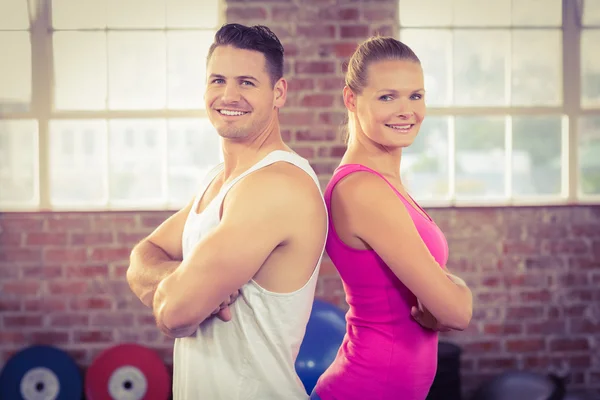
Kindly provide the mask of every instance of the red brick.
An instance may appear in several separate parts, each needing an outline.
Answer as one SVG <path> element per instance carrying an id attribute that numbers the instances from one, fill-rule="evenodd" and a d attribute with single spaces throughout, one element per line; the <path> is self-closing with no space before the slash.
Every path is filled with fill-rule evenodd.
<path id="1" fill-rule="evenodd" d="M 108 310 L 112 308 L 113 304 L 113 300 L 107 297 L 81 297 L 70 299 L 70 308 L 73 310 L 87 311 L 88 310 Z"/>
<path id="2" fill-rule="evenodd" d="M 297 16 L 299 10 L 298 6 L 273 6 L 271 9 L 271 16 L 272 20 L 279 22 L 288 22 L 294 20 Z"/>
<path id="3" fill-rule="evenodd" d="M 44 252 L 44 258 L 46 262 L 51 263 L 84 263 L 87 259 L 87 248 L 60 248 L 56 249 L 50 248 L 46 248 Z"/>
<path id="4" fill-rule="evenodd" d="M 313 78 L 301 78 L 293 77 L 288 80 L 288 91 L 295 92 L 305 90 L 314 90 L 314 82 L 315 82 Z M 283 109 L 281 112 L 280 117 L 282 117 L 287 113 L 294 113 L 294 111 Z M 312 119 L 312 112 L 309 118 Z"/>
<path id="5" fill-rule="evenodd" d="M 333 25 L 320 25 L 313 24 L 309 25 L 301 25 L 296 27 L 296 37 L 301 39 L 304 38 L 311 38 L 318 39 L 331 38 L 335 38 L 336 32 L 336 27 Z"/>
<path id="6" fill-rule="evenodd" d="M 10 331 L 2 330 L 0 333 L 0 343 L 6 345 L 10 344 L 15 345 L 23 345 L 27 342 L 25 334 L 21 331 Z M 1 359 L 0 362 L 1 365 Z"/>
<path id="7" fill-rule="evenodd" d="M 67 233 L 47 232 L 30 232 L 26 234 L 26 246 L 61 246 L 67 244 Z"/>
<path id="8" fill-rule="evenodd" d="M 314 148 L 310 147 L 298 146 L 293 146 L 293 150 L 302 157 L 307 158 L 305 159 L 310 159 L 314 158 L 315 154 L 315 152 Z"/>
<path id="9" fill-rule="evenodd" d="M 590 248 L 586 242 L 581 240 L 575 239 L 563 239 L 557 240 L 553 240 L 548 242 L 548 251 L 552 254 L 567 254 L 580 255 L 589 254 Z"/>
<path id="10" fill-rule="evenodd" d="M 50 325 L 54 327 L 68 328 L 79 327 L 84 327 L 89 325 L 90 315 L 86 314 L 62 313 L 50 315 Z"/>
<path id="11" fill-rule="evenodd" d="M 134 317 L 132 313 L 99 313 L 92 316 L 91 326 L 117 327 L 120 326 L 133 326 Z"/>
<path id="12" fill-rule="evenodd" d="M 3 248 L 0 252 L 0 262 L 14 263 L 25 262 L 40 262 L 42 257 L 42 253 L 40 249 L 22 248 Z"/>
<path id="13" fill-rule="evenodd" d="M 116 241 L 119 245 L 124 246 L 131 248 L 136 245 L 148 236 L 145 232 L 143 233 L 139 232 L 133 233 L 119 232 L 117 236 L 117 240 Z"/>
<path id="14" fill-rule="evenodd" d="M 136 318 L 137 325 L 141 326 L 145 326 L 147 325 L 152 326 L 156 326 L 156 321 L 153 315 L 151 314 L 145 314 L 141 315 L 138 315 Z"/>
<path id="15" fill-rule="evenodd" d="M 504 254 L 534 255 L 540 254 L 541 250 L 541 243 L 535 240 L 523 241 L 514 241 L 506 240 L 503 245 L 503 250 Z"/>
<path id="16" fill-rule="evenodd" d="M 305 107 L 316 107 L 320 108 L 331 107 L 334 102 L 334 96 L 327 94 L 310 94 L 303 97 L 301 101 L 301 105 Z"/>
<path id="17" fill-rule="evenodd" d="M 566 321 L 556 320 L 545 320 L 547 321 L 536 322 L 530 321 L 525 323 L 526 328 L 525 329 L 526 334 L 531 335 L 547 335 L 566 334 L 567 327 L 566 325 Z"/>
<path id="18" fill-rule="evenodd" d="M 44 266 L 23 266 L 22 269 L 23 278 L 27 278 L 31 279 L 35 278 L 40 279 L 52 279 L 61 277 L 63 274 L 63 268 L 60 266 L 42 265 Z"/>
<path id="19" fill-rule="evenodd" d="M 369 25 L 350 25 L 346 26 L 340 26 L 340 36 L 343 40 L 343 38 L 357 38 L 366 39 L 369 35 L 370 28 Z"/>
<path id="20" fill-rule="evenodd" d="M 525 291 L 521 292 L 520 296 L 523 301 L 528 303 L 531 302 L 549 302 L 552 298 L 552 293 L 546 289 L 541 290 L 533 291 Z"/>
<path id="21" fill-rule="evenodd" d="M 256 19 L 263 20 L 266 18 L 267 14 L 265 7 L 237 6 L 228 6 L 226 10 L 226 19 L 228 22 L 243 21 Z"/>
<path id="22" fill-rule="evenodd" d="M 18 328 L 37 327 L 41 327 L 43 324 L 43 317 L 40 315 L 26 315 L 22 314 L 18 315 L 8 315 L 4 314 L 3 319 L 5 329 L 6 328 Z"/>
<path id="23" fill-rule="evenodd" d="M 84 281 L 65 280 L 63 281 L 54 281 L 48 282 L 49 291 L 51 294 L 70 295 L 74 295 L 83 294 L 87 291 L 88 287 L 88 282 Z"/>
<path id="24" fill-rule="evenodd" d="M 600 228 L 598 223 L 581 223 L 579 224 L 574 224 L 570 226 L 570 234 L 575 237 L 586 239 L 587 238 L 596 237 L 600 237 Z"/>
<path id="25" fill-rule="evenodd" d="M 490 370 L 490 369 L 495 370 L 500 370 L 513 369 L 517 367 L 517 360 L 514 358 L 501 357 L 488 359 L 485 358 L 479 359 L 477 364 L 479 369 Z"/>
<path id="26" fill-rule="evenodd" d="M 44 345 L 60 345 L 65 344 L 69 342 L 69 336 L 68 332 L 32 332 L 31 336 L 31 340 L 33 344 Z"/>
<path id="27" fill-rule="evenodd" d="M 542 316 L 543 312 L 542 306 L 522 306 L 520 307 L 509 307 L 506 312 L 507 318 L 512 319 L 534 318 Z"/>
<path id="28" fill-rule="evenodd" d="M 493 341 L 487 340 L 489 341 L 475 341 L 462 344 L 464 349 L 469 352 L 483 352 L 500 351 L 500 343 L 497 341 Z"/>
<path id="29" fill-rule="evenodd" d="M 0 247 L 16 246 L 21 244 L 24 236 L 21 232 L 13 232 L 1 231 L 0 229 Z"/>
<path id="30" fill-rule="evenodd" d="M 371 27 L 370 31 L 370 35 L 373 36 L 394 36 L 396 31 L 394 27 L 390 25 L 383 25 L 381 26 Z"/>
<path id="31" fill-rule="evenodd" d="M 0 312 L 20 311 L 21 307 L 21 303 L 19 300 L 13 299 L 0 298 Z"/>
<path id="32" fill-rule="evenodd" d="M 336 135 L 335 131 L 331 130 L 321 130 L 316 128 L 309 130 L 298 130 L 296 133 L 296 141 L 331 141 L 335 139 Z"/>
<path id="33" fill-rule="evenodd" d="M 62 311 L 66 310 L 66 299 L 61 297 L 59 298 L 53 298 L 43 297 L 45 298 L 28 299 L 24 301 L 24 311 L 46 312 Z"/>
<path id="34" fill-rule="evenodd" d="M 151 228 L 153 229 L 157 227 L 163 223 L 170 215 L 145 215 L 141 217 L 141 226 L 145 228 Z M 152 233 L 149 230 L 148 234 Z"/>
<path id="35" fill-rule="evenodd" d="M 3 283 L 1 293 L 4 295 L 21 295 L 25 296 L 32 295 L 36 295 L 40 291 L 41 287 L 41 282 L 37 281 L 27 281 L 24 280 L 20 281 L 9 281 Z"/>
<path id="36" fill-rule="evenodd" d="M 550 351 L 558 351 L 562 352 L 567 351 L 585 351 L 589 350 L 589 343 L 588 339 L 580 338 L 563 338 L 559 339 L 550 339 Z"/>
<path id="37" fill-rule="evenodd" d="M 578 319 L 572 319 L 569 321 L 570 327 L 570 332 L 573 334 L 598 334 L 600 331 L 600 321 L 595 322 L 588 319 L 576 318 Z"/>
<path id="38" fill-rule="evenodd" d="M 108 276 L 108 265 L 88 265 L 84 266 L 66 266 L 66 274 L 67 278 L 85 278 L 104 277 Z"/>
<path id="39" fill-rule="evenodd" d="M 120 231 L 125 228 L 129 229 L 137 227 L 138 223 L 137 221 L 138 219 L 136 215 L 108 214 L 94 214 L 92 217 L 93 232 L 103 231 L 110 230 L 108 231 L 116 230 Z"/>
<path id="40" fill-rule="evenodd" d="M 106 330 L 91 330 L 89 331 L 74 331 L 74 342 L 79 343 L 109 343 L 114 341 L 114 336 L 112 331 Z"/>
<path id="41" fill-rule="evenodd" d="M 303 62 L 296 62 L 295 67 L 295 74 L 329 74 L 335 71 L 336 64 L 332 62 L 328 61 L 307 61 Z"/>
<path id="42" fill-rule="evenodd" d="M 280 116 L 280 121 L 282 125 L 298 126 L 304 125 L 308 125 L 312 123 L 314 118 L 314 112 L 298 111 L 294 112 L 282 112 Z"/>
<path id="43" fill-rule="evenodd" d="M 91 261 L 100 261 L 107 262 L 127 260 L 129 259 L 132 249 L 128 247 L 110 248 L 96 248 L 92 249 L 90 257 Z"/>
<path id="44" fill-rule="evenodd" d="M 523 325 L 515 323 L 495 323 L 489 322 L 491 323 L 486 323 L 483 327 L 483 332 L 486 334 L 498 335 L 519 334 L 523 332 Z"/>
<path id="45" fill-rule="evenodd" d="M 24 216 L 12 217 L 4 216 L 0 221 L 0 227 L 2 231 L 11 233 L 24 232 L 37 231 L 41 231 L 43 226 L 43 220 L 35 217 L 29 216 Z"/>
<path id="46" fill-rule="evenodd" d="M 19 266 L 17 265 L 9 264 L 7 265 L 0 265 L 0 280 L 6 280 L 13 279 L 15 280 L 19 278 Z"/>
<path id="47" fill-rule="evenodd" d="M 344 77 L 327 77 L 325 78 L 319 78 L 317 81 L 317 85 L 320 90 L 331 90 L 339 92 L 339 96 L 342 96 L 342 92 L 345 85 Z M 340 110 L 341 113 L 348 114 L 345 110 Z M 332 110 L 328 110 L 329 113 Z"/>
<path id="48" fill-rule="evenodd" d="M 104 245 L 113 243 L 113 232 L 88 232 L 86 233 L 72 233 L 70 243 L 75 246 L 86 245 Z"/>
<path id="49" fill-rule="evenodd" d="M 367 21 L 374 22 L 389 20 L 390 14 L 394 14 L 393 11 L 381 8 L 375 9 L 364 9 L 363 12 L 364 19 Z"/>
<path id="50" fill-rule="evenodd" d="M 68 215 L 57 214 L 47 219 L 46 220 L 46 230 L 53 233 L 71 231 L 76 230 L 85 231 L 89 231 L 91 226 L 90 219 L 85 216 L 81 214 Z"/>
<path id="51" fill-rule="evenodd" d="M 505 342 L 505 347 L 507 351 L 512 352 L 516 352 L 521 353 L 542 351 L 545 350 L 545 343 L 543 339 L 510 339 Z"/>

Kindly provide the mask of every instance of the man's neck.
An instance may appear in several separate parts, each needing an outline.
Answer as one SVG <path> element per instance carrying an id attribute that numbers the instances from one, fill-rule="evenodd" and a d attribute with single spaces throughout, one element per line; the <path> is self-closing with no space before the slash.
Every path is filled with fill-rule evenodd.
<path id="1" fill-rule="evenodd" d="M 224 181 L 246 170 L 259 161 L 272 151 L 279 150 L 290 151 L 289 147 L 284 143 L 279 130 L 279 126 L 276 126 L 261 134 L 256 137 L 252 137 L 245 140 L 241 140 L 221 139 L 224 162 Z"/>

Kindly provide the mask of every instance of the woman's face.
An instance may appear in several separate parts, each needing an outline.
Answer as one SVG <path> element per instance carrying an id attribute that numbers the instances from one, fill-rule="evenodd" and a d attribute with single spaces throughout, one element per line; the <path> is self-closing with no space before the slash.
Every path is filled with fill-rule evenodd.
<path id="1" fill-rule="evenodd" d="M 426 112 L 423 70 L 419 63 L 407 60 L 387 60 L 373 63 L 367 68 L 367 84 L 362 93 L 357 96 L 348 88 L 344 88 L 344 100 L 349 110 L 354 112 L 358 128 L 372 141 L 382 146 L 389 147 L 407 147 L 413 142 L 418 132 Z"/>

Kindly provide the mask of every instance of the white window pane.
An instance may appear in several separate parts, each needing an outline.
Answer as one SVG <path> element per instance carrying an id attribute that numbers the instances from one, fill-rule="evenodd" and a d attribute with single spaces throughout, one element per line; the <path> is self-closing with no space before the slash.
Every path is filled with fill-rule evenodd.
<path id="1" fill-rule="evenodd" d="M 425 117 L 415 142 L 403 150 L 401 171 L 403 180 L 412 196 L 419 200 L 436 200 L 447 198 L 449 194 L 449 153 L 450 149 L 448 135 L 448 117 Z"/>
<path id="2" fill-rule="evenodd" d="M 30 25 L 27 4 L 27 0 L 0 0 L 0 29 L 5 30 L 10 30 L 29 29 Z"/>
<path id="3" fill-rule="evenodd" d="M 19 205 L 26 203 L 37 204 L 38 166 L 38 128 L 37 121 L 29 120 L 0 120 L 0 204 Z"/>
<path id="4" fill-rule="evenodd" d="M 219 4 L 222 0 L 167 0 L 167 26 L 171 28 L 205 28 L 212 29 L 216 28 L 219 23 L 220 18 L 219 9 Z"/>
<path id="5" fill-rule="evenodd" d="M 204 109 L 204 96 L 206 77 L 206 57 L 214 36 L 214 32 L 208 31 L 187 32 L 183 31 L 173 31 L 167 33 L 168 69 L 168 107 L 172 109 Z"/>
<path id="6" fill-rule="evenodd" d="M 581 100 L 582 106 L 587 107 L 591 106 L 600 107 L 600 53 L 598 50 L 598 43 L 600 43 L 600 29 L 596 30 L 589 29 L 582 31 L 581 38 Z"/>
<path id="7" fill-rule="evenodd" d="M 597 0 L 584 0 L 583 9 L 582 21 L 584 26 L 600 26 L 600 2 Z"/>
<path id="8" fill-rule="evenodd" d="M 562 36 L 560 30 L 544 30 L 512 30 L 512 104 L 522 106 L 559 106 L 562 102 Z"/>
<path id="9" fill-rule="evenodd" d="M 164 32 L 108 32 L 109 52 L 109 109 L 165 109 L 166 101 L 166 41 Z"/>
<path id="10" fill-rule="evenodd" d="M 165 0 L 107 0 L 107 26 L 110 28 L 165 28 Z"/>
<path id="11" fill-rule="evenodd" d="M 580 177 L 579 181 L 580 185 L 579 191 L 586 195 L 600 195 L 600 116 L 588 116 L 580 119 L 579 124 L 580 131 L 579 134 L 579 167 Z"/>
<path id="12" fill-rule="evenodd" d="M 55 29 L 81 29 L 106 28 L 106 4 L 104 0 L 52 0 L 52 24 Z"/>
<path id="13" fill-rule="evenodd" d="M 55 91 L 54 105 L 57 110 L 106 110 L 107 98 L 107 73 L 106 36 L 105 32 L 55 32 L 54 37 L 54 53 Z"/>
<path id="14" fill-rule="evenodd" d="M 511 22 L 511 0 L 454 0 L 454 25 L 459 27 L 466 26 L 492 27 L 497 26 L 510 26 Z"/>
<path id="15" fill-rule="evenodd" d="M 506 76 L 505 69 L 510 41 L 510 30 L 457 30 L 454 34 L 454 101 L 456 105 L 465 106 L 491 106 L 506 105 Z"/>
<path id="16" fill-rule="evenodd" d="M 219 163 L 221 159 L 220 140 L 218 135 L 208 119 L 173 119 L 168 121 L 168 161 L 169 199 L 170 203 L 179 206 L 187 203 L 197 192 L 199 188 L 199 182 L 210 169 Z"/>
<path id="17" fill-rule="evenodd" d="M 32 84 L 32 66 L 30 36 L 29 32 L 0 32 L 0 54 L 1 59 L 0 64 L 1 68 L 0 79 L 0 112 L 17 111 L 27 111 L 31 102 Z"/>
<path id="18" fill-rule="evenodd" d="M 399 0 L 399 12 L 400 26 L 405 27 L 438 27 L 451 26 L 453 19 L 453 8 L 452 1 L 444 0 Z"/>
<path id="19" fill-rule="evenodd" d="M 157 204 L 165 200 L 165 176 L 166 148 L 165 137 L 166 121 L 161 119 L 154 119 L 150 120 L 109 120 L 109 192 L 111 203 L 116 204 Z"/>
<path id="20" fill-rule="evenodd" d="M 425 99 L 428 106 L 442 106 L 451 104 L 451 80 L 452 40 L 452 34 L 450 30 L 443 30 L 403 29 L 400 33 L 400 40 L 411 48 L 420 59 L 424 71 L 426 95 Z"/>
<path id="21" fill-rule="evenodd" d="M 512 190 L 514 195 L 528 197 L 539 195 L 560 195 L 561 191 L 562 147 L 562 116 L 515 116 L 512 120 L 513 125 L 512 180 Z"/>
<path id="22" fill-rule="evenodd" d="M 512 23 L 516 26 L 554 26 L 558 27 L 562 25 L 562 0 L 512 0 Z"/>
<path id="23" fill-rule="evenodd" d="M 107 133 L 107 124 L 105 120 L 60 120 L 50 122 L 49 126 L 50 130 L 49 140 L 50 148 L 49 152 L 51 201 L 51 205 L 58 206 L 72 205 L 70 206 L 105 204 L 107 199 L 106 181 L 107 161 L 106 137 Z"/>
<path id="24" fill-rule="evenodd" d="M 456 184 L 455 190 L 457 199 L 474 199 L 497 198 L 503 197 L 505 192 L 505 121 L 503 117 L 461 117 L 455 117 L 455 162 Z"/>

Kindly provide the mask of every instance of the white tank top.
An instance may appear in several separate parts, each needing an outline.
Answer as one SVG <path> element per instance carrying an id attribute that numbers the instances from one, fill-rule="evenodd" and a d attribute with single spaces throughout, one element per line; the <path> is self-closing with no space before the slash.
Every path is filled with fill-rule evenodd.
<path id="1" fill-rule="evenodd" d="M 321 255 L 310 278 L 303 287 L 294 292 L 282 294 L 268 291 L 252 280 L 241 288 L 241 294 L 232 306 L 232 320 L 226 323 L 214 317 L 200 325 L 195 336 L 175 340 L 173 362 L 174 366 L 173 383 L 173 400 L 288 400 L 305 399 L 309 397 L 295 371 L 295 363 L 312 307 L 320 264 L 325 246 L 325 240 Z M 321 191 L 318 179 L 308 161 L 294 153 L 278 150 L 272 152 L 231 182 L 223 186 L 219 193 L 200 214 L 196 213 L 198 202 L 211 182 L 223 169 L 223 164 L 218 165 L 205 177 L 185 224 L 182 240 L 184 260 L 199 240 L 219 223 L 221 204 L 229 189 L 237 182 L 252 172 L 276 162 L 288 162 L 300 168 L 310 176 Z"/>

